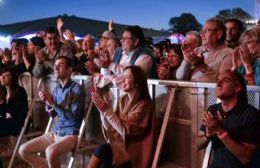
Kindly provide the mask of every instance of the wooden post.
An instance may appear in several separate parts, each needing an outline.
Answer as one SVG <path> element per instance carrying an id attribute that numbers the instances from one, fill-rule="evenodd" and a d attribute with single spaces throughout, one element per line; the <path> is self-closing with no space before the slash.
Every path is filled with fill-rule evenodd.
<path id="1" fill-rule="evenodd" d="M 163 121 L 159 137 L 159 139 L 158 139 L 155 153 L 152 165 L 152 168 L 157 168 L 157 167 L 159 160 L 161 152 L 161 150 L 165 136 L 167 128 L 170 115 L 171 109 L 172 111 L 173 102 L 175 94 L 176 88 L 172 87 L 170 91 L 170 93 L 167 105 L 166 112 L 165 112 Z"/>

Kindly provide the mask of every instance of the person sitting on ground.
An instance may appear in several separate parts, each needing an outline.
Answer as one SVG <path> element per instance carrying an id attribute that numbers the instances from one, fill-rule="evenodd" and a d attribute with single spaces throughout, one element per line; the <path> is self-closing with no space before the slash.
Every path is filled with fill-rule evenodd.
<path id="1" fill-rule="evenodd" d="M 255 158 L 257 150 L 259 150 L 260 134 L 260 114 L 258 110 L 252 106 L 248 104 L 246 84 L 242 77 L 235 72 L 228 70 L 221 73 L 218 77 L 216 88 L 216 95 L 222 102 L 211 106 L 210 106 L 207 111 L 203 113 L 202 122 L 203 123 L 198 138 L 197 144 L 200 149 L 204 148 L 211 140 L 212 144 L 212 152 L 208 167 L 209 168 L 244 168 L 252 164 L 258 164 L 254 161 L 259 161 L 259 158 Z M 252 167 L 260 167 L 260 163 L 258 165 Z"/>
<path id="2" fill-rule="evenodd" d="M 3 69 L 2 68 L 0 77 L 1 81 L 1 85 L 5 88 L 2 88 L 1 95 L 6 97 L 2 101 L 2 105 L 6 106 L 2 109 L 5 110 L 3 113 L 2 117 L 0 117 L 0 137 L 1 137 L 9 135 L 19 135 L 20 132 L 24 124 L 28 109 L 27 95 L 25 89 L 18 84 L 18 76 L 15 70 L 7 67 Z"/>
<path id="3" fill-rule="evenodd" d="M 102 165 L 107 168 L 112 168 L 113 166 L 119 167 L 123 167 L 146 168 L 151 167 L 151 163 L 153 156 L 155 141 L 155 131 L 156 127 L 155 120 L 155 113 L 153 108 L 153 104 L 148 91 L 147 80 L 146 76 L 140 66 L 131 66 L 125 68 L 123 75 L 124 80 L 122 84 L 122 90 L 127 94 L 120 99 L 116 112 L 113 112 L 113 108 L 110 103 L 105 100 L 99 93 L 98 91 L 94 90 L 92 94 L 92 99 L 97 108 L 99 109 L 103 127 L 110 143 L 99 146 L 92 156 L 88 165 L 88 168 L 98 168 Z"/>
<path id="4" fill-rule="evenodd" d="M 50 132 L 27 142 L 20 146 L 19 151 L 20 156 L 34 168 L 59 168 L 60 164 L 59 157 L 63 154 L 72 151 L 75 147 L 77 143 L 79 130 L 82 121 L 84 116 L 85 104 L 85 93 L 83 88 L 77 83 L 73 81 L 70 76 L 72 72 L 72 60 L 65 56 L 60 56 L 56 58 L 55 63 L 54 71 L 59 83 L 54 89 L 53 94 L 50 94 L 46 89 L 42 88 L 39 92 L 39 96 L 41 100 L 45 101 L 46 105 L 46 111 L 53 117 L 58 117 L 58 121 L 56 125 L 53 125 Z M 44 150 L 46 155 L 46 159 L 36 153 L 40 152 L 44 152 Z"/>

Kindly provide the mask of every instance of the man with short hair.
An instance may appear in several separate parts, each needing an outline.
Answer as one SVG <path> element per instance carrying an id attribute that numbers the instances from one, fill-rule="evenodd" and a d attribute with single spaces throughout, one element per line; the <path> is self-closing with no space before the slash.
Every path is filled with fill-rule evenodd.
<path id="1" fill-rule="evenodd" d="M 33 74 L 35 77 L 40 78 L 49 74 L 52 72 L 53 72 L 53 66 L 56 58 L 60 56 L 66 56 L 70 58 L 74 61 L 75 54 L 74 56 L 72 50 L 68 45 L 67 45 L 61 42 L 60 41 L 59 34 L 57 29 L 53 27 L 50 27 L 45 30 L 45 34 L 44 41 L 46 45 L 44 48 L 36 52 L 35 56 L 36 58 L 36 63 L 33 69 Z"/>
<path id="2" fill-rule="evenodd" d="M 184 73 L 178 78 L 182 78 L 190 73 L 190 77 L 191 81 L 208 82 L 215 82 L 219 74 L 224 71 L 231 68 L 232 64 L 232 49 L 226 47 L 224 42 L 226 35 L 226 30 L 224 24 L 218 19 L 213 18 L 206 21 L 201 33 L 202 42 L 202 46 L 195 49 L 191 46 L 182 47 L 184 57 L 185 61 L 189 62 L 189 64 L 186 64 L 184 68 L 182 65 L 183 70 L 179 70 Z M 190 71 L 184 71 L 189 68 L 186 67 L 188 66 L 192 67 Z"/>
<path id="3" fill-rule="evenodd" d="M 201 46 L 202 40 L 200 36 L 199 32 L 195 31 L 190 31 L 186 33 L 185 39 L 181 45 L 182 45 L 182 49 L 185 49 L 186 47 L 190 47 L 192 50 L 196 48 Z M 190 62 L 185 59 L 183 59 L 180 66 L 179 67 L 176 72 L 176 79 L 179 80 L 190 80 L 190 73 L 187 73 L 191 71 L 191 66 L 189 66 Z"/>
<path id="4" fill-rule="evenodd" d="M 77 137 L 82 120 L 84 115 L 85 93 L 83 89 L 79 84 L 71 80 L 70 76 L 72 72 L 72 63 L 71 59 L 65 56 L 61 56 L 56 59 L 54 69 L 55 75 L 59 82 L 51 95 L 46 89 L 41 89 L 39 92 L 39 96 L 42 100 L 46 102 L 46 109 L 52 117 L 58 116 L 58 121 L 56 125 L 52 127 L 51 131 L 41 136 L 27 142 L 20 147 L 19 152 L 20 156 L 34 168 L 59 168 L 60 166 L 59 157 L 63 154 L 73 150 L 75 148 L 77 141 Z M 37 154 L 39 152 L 44 152 L 45 151 L 46 155 L 46 159 L 42 157 Z"/>
<path id="5" fill-rule="evenodd" d="M 101 37 L 99 43 L 99 47 L 98 45 L 100 51 L 101 50 L 106 50 L 107 49 L 106 45 L 107 47 L 107 43 L 109 39 L 114 38 L 115 38 L 115 34 L 112 32 L 107 30 L 105 31 L 104 31 Z"/>
<path id="6" fill-rule="evenodd" d="M 124 31 L 121 39 L 122 45 L 123 46 L 119 48 L 115 54 L 113 62 L 109 61 L 111 59 L 106 59 L 106 61 L 103 60 L 101 55 L 101 60 L 103 67 L 107 68 L 107 67 L 117 76 L 122 76 L 124 68 L 131 65 L 135 65 L 139 66 L 143 69 L 146 74 L 148 78 L 154 78 L 157 76 L 156 67 L 155 57 L 153 53 L 149 48 L 145 46 L 145 38 L 142 30 L 140 26 L 127 26 Z"/>
<path id="7" fill-rule="evenodd" d="M 237 47 L 239 44 L 239 40 L 241 33 L 242 35 L 243 29 L 243 25 L 242 21 L 238 20 L 240 19 L 232 18 L 234 19 L 229 19 L 225 22 L 226 32 L 226 41 L 225 41 L 227 46 L 233 49 Z"/>
<path id="8" fill-rule="evenodd" d="M 82 45 L 83 53 L 79 58 L 76 68 L 76 72 L 80 73 L 82 75 L 88 75 L 92 74 L 92 73 L 97 71 L 98 68 L 95 66 L 94 61 L 93 63 L 95 57 L 97 57 L 97 55 L 95 51 L 95 41 L 94 37 L 90 35 L 86 35 L 83 39 Z"/>
<path id="9" fill-rule="evenodd" d="M 202 122 L 203 124 L 200 130 L 198 141 L 198 149 L 205 147 L 210 140 L 212 143 L 212 153 L 208 167 L 209 168 L 243 168 L 248 166 L 253 163 L 253 157 L 255 162 L 256 152 L 259 148 L 260 136 L 260 114 L 258 110 L 252 106 L 248 104 L 246 84 L 241 76 L 231 71 L 223 71 L 218 78 L 216 88 L 216 95 L 221 101 L 221 103 L 210 106 L 207 111 L 203 113 Z M 259 167 L 260 165 L 255 166 Z"/>

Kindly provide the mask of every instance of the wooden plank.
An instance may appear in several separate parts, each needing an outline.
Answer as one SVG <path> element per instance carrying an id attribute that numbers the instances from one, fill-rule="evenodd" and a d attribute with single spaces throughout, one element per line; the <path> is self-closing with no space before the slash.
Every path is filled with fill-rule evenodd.
<path id="1" fill-rule="evenodd" d="M 160 157 L 162 145 L 165 137 L 165 135 L 167 128 L 170 115 L 170 114 L 172 107 L 175 94 L 175 92 L 176 88 L 171 88 L 169 97 L 166 110 L 163 121 L 159 137 L 159 139 L 158 139 L 155 153 L 152 165 L 152 168 L 157 168 L 158 162 Z"/>

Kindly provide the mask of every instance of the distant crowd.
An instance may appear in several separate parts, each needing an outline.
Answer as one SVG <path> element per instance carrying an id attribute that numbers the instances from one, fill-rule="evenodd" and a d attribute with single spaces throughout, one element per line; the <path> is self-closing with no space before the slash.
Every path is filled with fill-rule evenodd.
<path id="1" fill-rule="evenodd" d="M 229 19 L 224 23 L 217 19 L 209 19 L 200 32 L 194 31 L 190 31 L 186 33 L 184 42 L 181 44 L 172 44 L 168 38 L 154 45 L 151 39 L 144 36 L 142 29 L 138 26 L 130 26 L 125 28 L 122 37 L 118 37 L 116 33 L 113 29 L 113 23 L 110 22 L 108 28 L 102 35 L 98 44 L 92 35 L 86 35 L 83 39 L 75 40 L 75 34 L 68 29 L 63 32 L 63 21 L 59 18 L 57 21 L 57 27 L 49 27 L 44 32 L 40 32 L 29 40 L 25 39 L 12 39 L 10 48 L 1 49 L 0 56 L 1 61 L 0 65 L 0 69 L 7 67 L 13 67 L 19 75 L 26 71 L 38 78 L 53 72 L 53 64 L 56 57 L 61 56 L 66 56 L 72 59 L 74 67 L 73 74 L 90 75 L 100 72 L 105 75 L 113 75 L 118 76 L 122 75 L 122 68 L 131 65 L 138 65 L 144 70 L 148 78 L 154 78 L 164 80 L 179 80 L 209 82 L 216 82 L 219 73 L 227 69 L 231 69 L 242 75 L 249 85 L 260 85 L 259 68 L 259 43 L 260 33 L 258 24 L 246 31 L 244 25 L 239 19 Z"/>

